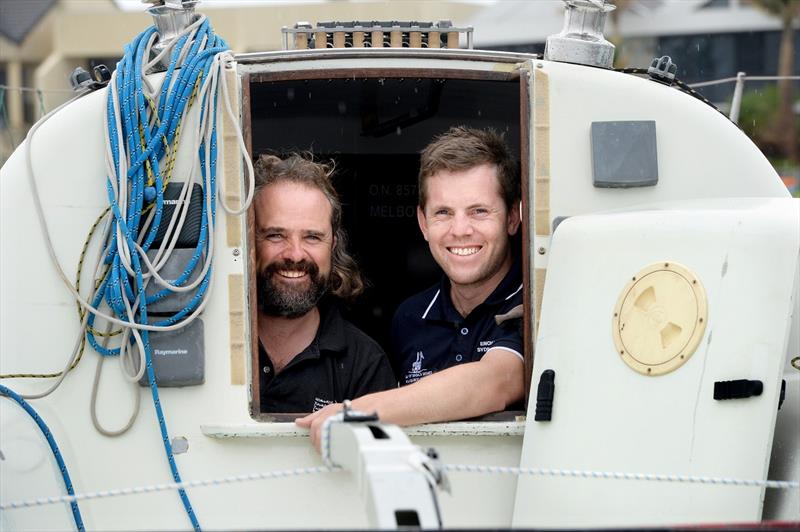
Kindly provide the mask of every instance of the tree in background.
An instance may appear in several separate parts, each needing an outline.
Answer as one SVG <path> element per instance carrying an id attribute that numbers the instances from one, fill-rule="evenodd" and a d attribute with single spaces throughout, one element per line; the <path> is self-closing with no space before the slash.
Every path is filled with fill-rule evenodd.
<path id="1" fill-rule="evenodd" d="M 779 142 L 784 139 L 775 135 L 778 130 L 775 126 L 780 123 L 781 119 L 779 112 L 779 94 L 778 87 L 773 84 L 769 84 L 764 87 L 747 91 L 742 98 L 738 124 L 741 128 L 754 142 L 769 159 L 776 163 L 784 162 L 790 163 L 785 153 L 785 147 Z M 800 138 L 800 123 L 795 122 L 793 131 L 789 136 L 797 143 Z"/>
<path id="2" fill-rule="evenodd" d="M 796 118 L 794 112 L 794 90 L 793 81 L 789 79 L 780 79 L 778 83 L 778 113 L 765 136 L 781 148 L 785 157 L 795 163 L 800 162 L 800 140 L 797 135 Z M 795 52 L 794 47 L 794 25 L 800 18 L 800 0 L 750 0 L 751 4 L 780 19 L 782 23 L 782 32 L 777 76 L 787 78 L 795 74 L 793 70 Z"/>

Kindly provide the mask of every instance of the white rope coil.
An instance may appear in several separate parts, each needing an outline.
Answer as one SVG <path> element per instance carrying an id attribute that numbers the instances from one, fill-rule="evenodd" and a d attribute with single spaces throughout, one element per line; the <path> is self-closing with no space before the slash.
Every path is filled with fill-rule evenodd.
<path id="1" fill-rule="evenodd" d="M 500 466 L 491 466 L 452 464 L 445 464 L 442 468 L 448 471 L 479 473 L 543 476 L 560 477 L 587 478 L 648 481 L 705 484 L 739 486 L 763 487 L 777 489 L 800 489 L 800 481 L 761 480 L 741 479 L 721 477 L 663 474 L 635 473 L 596 471 L 540 468 L 524 468 Z"/>

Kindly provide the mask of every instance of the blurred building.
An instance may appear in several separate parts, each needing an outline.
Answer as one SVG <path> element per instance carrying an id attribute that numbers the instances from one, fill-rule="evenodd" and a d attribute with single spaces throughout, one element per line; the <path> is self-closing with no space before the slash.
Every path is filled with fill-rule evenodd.
<path id="1" fill-rule="evenodd" d="M 0 0 L 0 165 L 23 138 L 29 126 L 43 114 L 71 97 L 69 75 L 77 65 L 89 69 L 98 64 L 105 64 L 112 69 L 121 56 L 124 46 L 153 22 L 140 2 L 133 3 L 137 10 L 127 9 L 131 1 L 97 0 Z M 235 52 L 278 50 L 282 47 L 281 27 L 294 25 L 297 21 L 366 20 L 418 20 L 423 21 L 452 20 L 454 24 L 463 24 L 487 4 L 473 0 L 444 2 L 421 0 L 369 1 L 320 0 L 249 1 L 200 2 L 197 10 L 209 16 L 216 32 L 225 38 Z"/>
<path id="2" fill-rule="evenodd" d="M 690 83 L 733 77 L 741 70 L 751 76 L 777 75 L 781 28 L 780 20 L 765 13 L 744 0 L 611 0 L 621 7 L 609 16 L 606 25 L 606 37 L 617 45 L 616 66 L 647 67 L 655 56 L 670 55 L 678 66 L 677 76 L 684 82 Z M 543 53 L 546 37 L 554 32 L 553 28 L 560 28 L 563 20 L 563 2 L 559 0 L 538 0 L 528 2 L 502 1 L 484 9 L 468 22 L 475 26 L 475 44 L 477 48 Z M 703 94 L 714 102 L 726 102 L 734 89 L 732 85 L 703 88 Z M 800 72 L 800 54 L 795 54 L 795 72 Z M 796 49 L 800 50 L 800 31 L 795 34 Z"/>
<path id="3" fill-rule="evenodd" d="M 77 65 L 89 69 L 100 63 L 113 68 L 127 42 L 152 23 L 139 0 L 0 0 L 0 164 L 23 137 L 29 126 L 44 113 L 71 97 L 68 76 Z M 448 19 L 461 26 L 473 26 L 475 48 L 543 53 L 546 36 L 559 32 L 563 24 L 563 2 L 559 0 L 464 0 L 456 1 L 404 0 L 380 1 L 358 0 L 206 0 L 197 9 L 208 14 L 217 32 L 226 39 L 236 53 L 281 49 L 281 28 L 300 21 L 365 20 L 409 20 L 432 21 Z M 678 77 L 688 83 L 732 77 L 741 70 L 750 75 L 776 75 L 781 21 L 752 7 L 746 0 L 615 0 L 621 7 L 606 23 L 606 36 L 618 45 L 617 65 L 646 67 L 654 56 L 670 55 L 678 65 Z M 704 94 L 714 102 L 729 102 L 733 84 L 703 88 Z M 800 73 L 800 54 L 795 55 L 795 70 Z M 796 32 L 796 49 L 800 50 L 800 32 Z"/>

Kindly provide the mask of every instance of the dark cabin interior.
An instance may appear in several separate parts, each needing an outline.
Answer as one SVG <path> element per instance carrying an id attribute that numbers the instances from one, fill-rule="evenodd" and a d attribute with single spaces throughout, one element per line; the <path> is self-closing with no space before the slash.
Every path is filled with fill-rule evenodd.
<path id="1" fill-rule="evenodd" d="M 520 90 L 518 78 L 509 81 L 418 78 L 343 78 L 302 80 L 259 79 L 250 82 L 250 111 L 252 154 L 267 152 L 282 156 L 294 151 L 312 151 L 317 159 L 336 161 L 334 183 L 342 200 L 350 250 L 370 283 L 365 294 L 345 312 L 348 318 L 387 349 L 390 324 L 394 310 L 407 297 L 438 282 L 441 272 L 433 260 L 418 227 L 416 217 L 419 152 L 436 135 L 456 125 L 494 129 L 505 134 L 507 142 L 518 158 L 520 146 Z"/>

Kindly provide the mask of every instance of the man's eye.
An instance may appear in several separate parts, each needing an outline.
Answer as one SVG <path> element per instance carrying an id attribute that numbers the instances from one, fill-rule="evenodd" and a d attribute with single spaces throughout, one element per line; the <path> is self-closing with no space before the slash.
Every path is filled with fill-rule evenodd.
<path id="1" fill-rule="evenodd" d="M 322 240 L 320 236 L 318 235 L 308 235 L 305 237 L 307 241 L 318 242 Z"/>
<path id="2" fill-rule="evenodd" d="M 436 210 L 434 213 L 435 216 L 445 216 L 448 214 L 448 210 L 446 209 L 438 209 L 440 210 Z"/>
<path id="3" fill-rule="evenodd" d="M 277 242 L 281 240 L 282 240 L 283 237 L 284 236 L 278 233 L 268 233 L 265 237 L 265 239 L 273 242 Z"/>
<path id="4" fill-rule="evenodd" d="M 478 208 L 474 209 L 473 213 L 480 216 L 487 215 L 489 212 L 489 210 L 485 208 Z"/>

